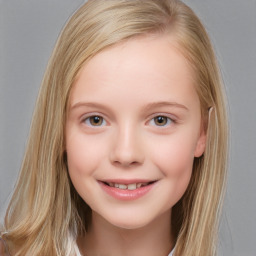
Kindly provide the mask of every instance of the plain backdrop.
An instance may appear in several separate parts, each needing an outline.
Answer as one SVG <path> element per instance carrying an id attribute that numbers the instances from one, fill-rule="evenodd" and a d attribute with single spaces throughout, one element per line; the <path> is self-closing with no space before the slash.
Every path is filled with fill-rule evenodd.
<path id="1" fill-rule="evenodd" d="M 256 0 L 186 0 L 185 2 L 194 9 L 205 25 L 213 42 L 222 71 L 229 103 L 229 114 L 231 130 L 231 146 L 228 185 L 220 231 L 219 255 L 230 256 L 256 256 L 256 230 L 256 113 L 255 109 L 256 97 Z M 34 106 L 40 83 L 48 60 L 58 35 L 68 18 L 84 1 L 80 0 L 0 0 L 0 212 L 2 218 L 14 186 L 23 156 Z"/>

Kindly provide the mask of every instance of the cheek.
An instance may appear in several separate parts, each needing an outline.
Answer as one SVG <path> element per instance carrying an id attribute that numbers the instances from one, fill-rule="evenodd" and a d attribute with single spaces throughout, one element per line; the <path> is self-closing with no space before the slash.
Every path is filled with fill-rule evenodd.
<path id="1" fill-rule="evenodd" d="M 104 149 L 101 145 L 94 140 L 92 141 L 89 137 L 81 135 L 71 136 L 67 138 L 66 149 L 67 153 L 68 167 L 70 176 L 72 180 L 77 179 L 78 181 L 92 175 L 97 166 L 100 162 L 103 157 L 103 153 Z"/>
<path id="2" fill-rule="evenodd" d="M 185 172 L 190 171 L 193 165 L 194 155 L 195 143 L 189 141 L 185 139 L 177 139 L 167 140 L 163 142 L 158 144 L 158 145 L 152 154 L 153 161 L 158 165 L 164 174 L 168 176 L 169 175 L 178 176 Z"/>
<path id="3" fill-rule="evenodd" d="M 164 141 L 158 144 L 158 146 L 154 152 L 152 152 L 152 160 L 161 172 L 165 178 L 166 182 L 166 186 L 168 187 L 169 191 L 173 198 L 175 203 L 180 199 L 186 190 L 190 180 L 192 172 L 194 157 L 194 153 L 195 143 L 187 138 L 178 138 Z"/>
<path id="4" fill-rule="evenodd" d="M 94 183 L 92 182 L 94 173 L 97 168 L 99 161 L 102 156 L 97 143 L 91 143 L 90 139 L 85 136 L 79 135 L 74 136 L 70 136 L 67 140 L 66 146 L 68 170 L 70 178 L 75 188 L 78 193 L 83 199 L 86 202 L 90 205 L 92 205 L 90 193 L 93 189 Z"/>

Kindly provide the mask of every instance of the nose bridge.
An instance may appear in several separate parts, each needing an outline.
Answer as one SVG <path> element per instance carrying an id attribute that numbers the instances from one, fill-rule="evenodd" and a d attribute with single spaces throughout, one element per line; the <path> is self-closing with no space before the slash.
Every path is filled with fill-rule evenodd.
<path id="1" fill-rule="evenodd" d="M 111 153 L 111 159 L 112 163 L 117 164 L 124 166 L 137 165 L 143 163 L 144 159 L 144 155 L 143 148 L 141 144 L 140 128 L 131 122 L 127 121 L 125 121 L 118 127 L 117 132 L 114 139 L 112 152 Z"/>

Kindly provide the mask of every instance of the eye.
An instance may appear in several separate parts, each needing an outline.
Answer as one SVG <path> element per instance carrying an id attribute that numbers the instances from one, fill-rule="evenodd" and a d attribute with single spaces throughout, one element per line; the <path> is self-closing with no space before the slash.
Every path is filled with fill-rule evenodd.
<path id="1" fill-rule="evenodd" d="M 165 126 L 169 125 L 174 121 L 170 118 L 165 116 L 160 115 L 158 116 L 157 116 L 150 120 L 149 124 L 155 126 Z"/>
<path id="2" fill-rule="evenodd" d="M 95 115 L 96 116 L 91 116 L 86 118 L 85 120 L 84 118 L 84 123 L 89 126 L 95 126 L 93 127 L 97 126 L 95 127 L 99 126 L 98 127 L 106 125 L 106 122 L 103 117 Z"/>

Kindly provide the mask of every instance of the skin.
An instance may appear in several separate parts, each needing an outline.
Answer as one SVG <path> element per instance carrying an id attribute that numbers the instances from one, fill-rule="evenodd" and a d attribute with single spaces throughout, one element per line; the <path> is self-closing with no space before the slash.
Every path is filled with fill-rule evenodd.
<path id="1" fill-rule="evenodd" d="M 188 63 L 175 44 L 175 40 L 168 36 L 162 36 L 154 37 L 148 36 L 132 39 L 107 49 L 97 54 L 82 68 L 76 81 L 72 88 L 69 101 L 69 109 L 66 127 L 66 145 L 69 173 L 74 186 L 79 194 L 92 209 L 92 222 L 89 230 L 85 238 L 79 238 L 78 242 L 81 252 L 87 255 L 153 255 L 167 255 L 174 246 L 170 228 L 171 210 L 185 192 L 191 178 L 193 159 L 202 155 L 204 151 L 206 138 L 201 119 L 200 102 L 193 83 L 193 74 Z M 135 200 L 122 201 L 112 197 L 103 190 L 98 181 L 107 179 L 144 179 L 157 181 L 147 194 Z M 93 123 L 93 116 L 98 116 L 98 124 Z M 159 123 L 157 117 L 161 117 Z"/>

